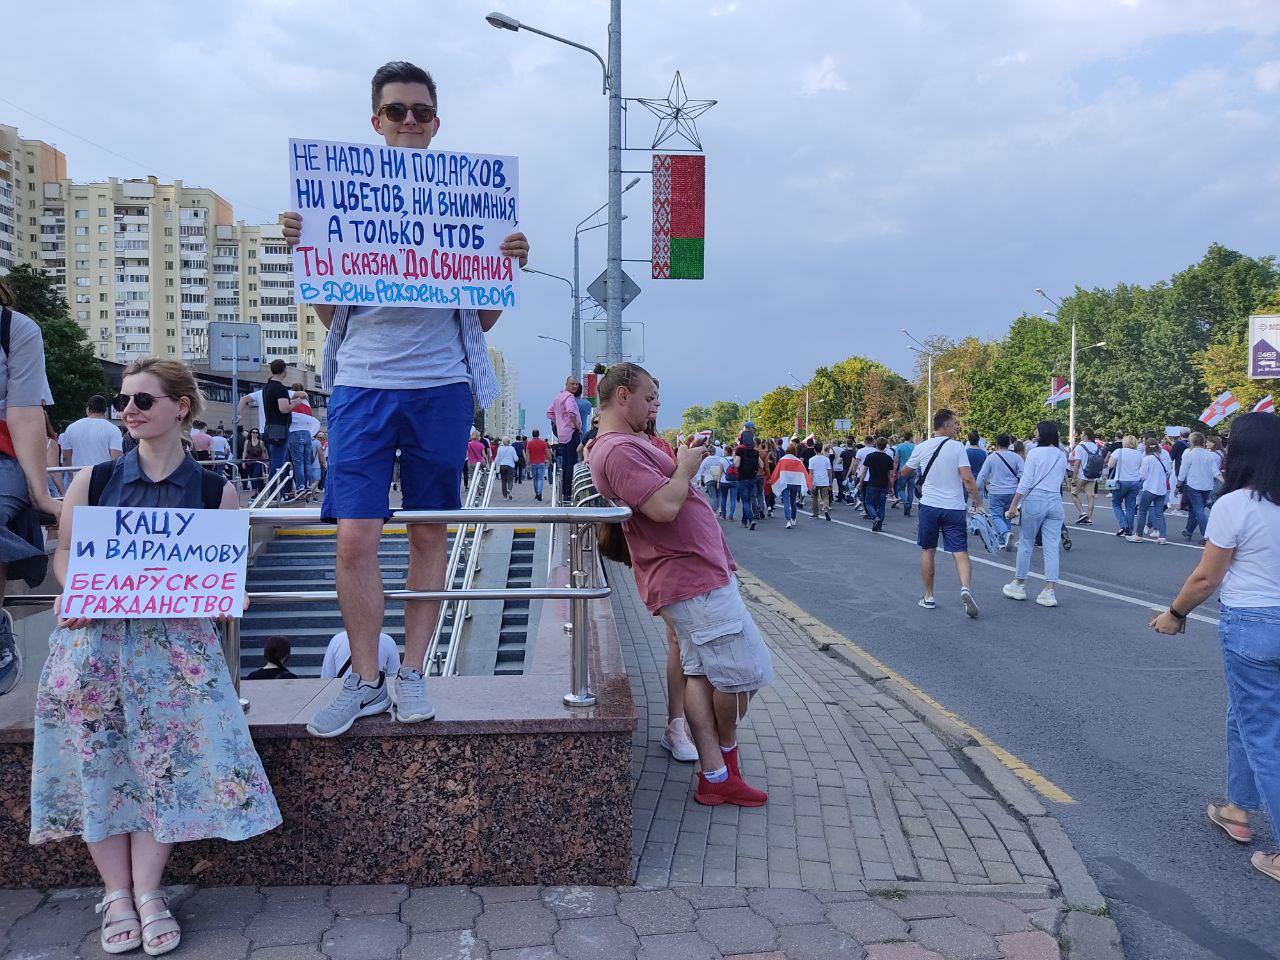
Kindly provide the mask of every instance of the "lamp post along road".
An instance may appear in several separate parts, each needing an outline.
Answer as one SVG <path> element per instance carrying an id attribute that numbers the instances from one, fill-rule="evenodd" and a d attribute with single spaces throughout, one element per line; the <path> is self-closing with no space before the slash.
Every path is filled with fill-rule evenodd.
<path id="1" fill-rule="evenodd" d="M 621 71 L 621 0 L 610 0 L 611 17 L 608 30 L 608 63 L 593 48 L 531 26 L 505 14 L 494 12 L 486 16 L 486 21 L 495 28 L 517 32 L 522 29 L 590 53 L 602 65 L 604 91 L 608 97 L 609 114 L 607 223 L 608 227 L 605 307 L 607 319 L 606 347 L 608 363 L 614 363 L 622 360 L 622 200 L 621 170 L 622 113 Z M 575 310 L 572 360 L 575 376 L 580 374 L 581 356 L 577 240 L 575 233 Z"/>
<path id="2" fill-rule="evenodd" d="M 805 400 L 805 414 L 804 418 L 805 428 L 806 432 L 811 432 L 810 423 L 810 408 L 809 404 L 810 396 L 810 392 L 808 384 L 801 382 L 795 375 L 788 371 L 788 376 L 800 386 L 804 390 Z"/>
<path id="3" fill-rule="evenodd" d="M 621 52 L 621 0 L 611 0 L 611 18 L 609 26 L 609 63 L 607 71 L 609 83 L 608 209 L 608 244 L 606 302 L 608 363 L 613 364 L 622 360 L 622 220 L 621 150 L 622 130 Z"/>
<path id="4" fill-rule="evenodd" d="M 556 339 L 570 347 L 570 357 L 571 365 L 570 376 L 579 376 L 580 356 L 576 355 L 580 352 L 578 314 L 577 288 L 576 283 L 576 262 L 577 238 L 575 234 L 575 279 L 572 281 L 567 278 L 551 273 L 526 266 L 520 269 L 525 273 L 534 274 L 559 280 L 569 285 L 572 299 L 571 320 L 571 342 L 560 341 L 556 338 L 540 337 L 544 339 Z M 574 343 L 579 344 L 576 349 Z"/>
<path id="5" fill-rule="evenodd" d="M 1069 374 L 1068 380 L 1070 389 L 1069 404 L 1068 447 L 1073 450 L 1076 443 L 1075 418 L 1076 400 L 1077 340 L 1076 322 L 1073 315 L 1071 322 Z M 1045 293 L 1043 289 L 1037 287 L 1035 292 L 1061 310 L 1061 304 Z M 1087 350 L 1107 345 L 1105 340 L 1083 348 Z M 1042 312 L 1047 316 L 1057 319 L 1059 314 L 1048 310 Z"/>

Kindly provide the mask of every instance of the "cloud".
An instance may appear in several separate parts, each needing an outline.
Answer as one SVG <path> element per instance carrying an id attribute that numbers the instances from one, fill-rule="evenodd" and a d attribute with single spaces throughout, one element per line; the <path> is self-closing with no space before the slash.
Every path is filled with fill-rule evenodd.
<path id="1" fill-rule="evenodd" d="M 1256 69 L 1254 75 L 1254 81 L 1258 89 L 1267 93 L 1280 93 L 1280 60 L 1275 60 L 1263 64 Z"/>
<path id="2" fill-rule="evenodd" d="M 820 93 L 829 91 L 842 92 L 848 90 L 848 85 L 838 72 L 834 58 L 830 55 L 826 55 L 819 61 L 809 67 L 802 73 L 800 82 L 801 92 L 808 96 L 814 96 Z"/>

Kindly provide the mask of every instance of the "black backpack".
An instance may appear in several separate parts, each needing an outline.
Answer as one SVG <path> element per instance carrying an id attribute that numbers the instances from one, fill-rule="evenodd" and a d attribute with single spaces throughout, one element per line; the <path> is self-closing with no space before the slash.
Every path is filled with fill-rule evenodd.
<path id="1" fill-rule="evenodd" d="M 1101 478 L 1106 469 L 1106 462 L 1107 458 L 1103 446 L 1093 440 L 1094 450 L 1090 452 L 1083 466 L 1082 475 L 1085 480 L 1097 480 Z"/>
<path id="2" fill-rule="evenodd" d="M 103 461 L 92 468 L 87 501 L 87 506 L 98 506 L 103 492 L 109 481 L 119 460 Z M 202 504 L 204 509 L 220 509 L 225 480 L 208 469 L 202 468 Z"/>

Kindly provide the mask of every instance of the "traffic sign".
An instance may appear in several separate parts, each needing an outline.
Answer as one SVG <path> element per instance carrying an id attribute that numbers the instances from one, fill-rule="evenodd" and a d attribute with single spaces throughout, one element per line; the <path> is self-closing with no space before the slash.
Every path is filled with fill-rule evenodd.
<path id="1" fill-rule="evenodd" d="M 260 370 L 262 366 L 262 344 L 261 329 L 258 324 L 221 321 L 208 322 L 208 358 L 210 370 L 215 372 L 240 373 Z"/>
<path id="2" fill-rule="evenodd" d="M 838 432 L 848 432 L 851 428 L 851 419 L 834 419 L 834 430 Z"/>
<path id="3" fill-rule="evenodd" d="M 586 366 L 608 362 L 607 321 L 585 321 L 583 325 L 583 359 Z M 637 363 L 644 363 L 644 323 L 622 323 L 622 353 L 621 360 Z"/>
<path id="4" fill-rule="evenodd" d="M 590 296 L 603 306 L 606 304 L 607 290 L 607 268 L 587 287 L 587 291 Z M 641 291 L 637 284 L 623 270 L 622 275 L 622 308 L 625 309 Z"/>

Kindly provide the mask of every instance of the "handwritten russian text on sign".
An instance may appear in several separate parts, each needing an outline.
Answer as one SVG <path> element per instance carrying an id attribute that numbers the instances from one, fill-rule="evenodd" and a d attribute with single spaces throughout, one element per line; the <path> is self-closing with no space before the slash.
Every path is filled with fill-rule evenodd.
<path id="1" fill-rule="evenodd" d="M 240 616 L 243 610 L 248 544 L 248 514 L 243 511 L 156 509 L 81 506 L 75 509 L 67 579 L 63 595 L 63 615 L 69 618 L 109 619 L 129 618 L 142 619 L 209 617 L 220 615 Z"/>
<path id="2" fill-rule="evenodd" d="M 291 139 L 289 147 L 293 208 L 302 215 L 301 239 L 293 252 L 296 301 L 309 304 L 416 305 L 478 309 L 508 309 L 518 306 L 519 263 L 499 253 L 503 239 L 518 229 L 518 162 L 517 158 L 347 143 Z"/>

